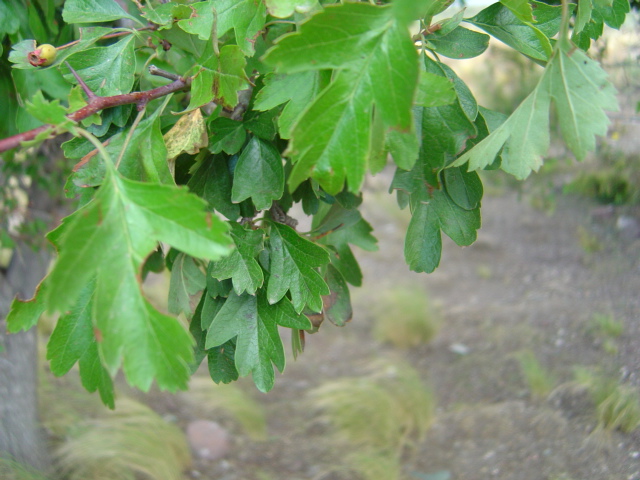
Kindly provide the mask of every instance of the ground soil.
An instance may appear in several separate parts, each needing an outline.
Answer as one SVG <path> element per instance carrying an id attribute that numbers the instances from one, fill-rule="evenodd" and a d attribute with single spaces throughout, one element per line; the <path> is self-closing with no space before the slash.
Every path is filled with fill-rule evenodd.
<path id="1" fill-rule="evenodd" d="M 410 273 L 401 256 L 407 219 L 383 196 L 387 179 L 383 176 L 369 185 L 364 211 L 379 238 L 380 252 L 358 252 L 366 283 L 354 296 L 354 318 L 344 329 L 324 324 L 318 334 L 308 337 L 306 352 L 295 362 L 291 361 L 269 395 L 258 394 L 249 383 L 243 385 L 266 409 L 269 437 L 265 442 L 250 441 L 237 426 L 221 417 L 234 436 L 232 453 L 221 461 L 211 462 L 196 459 L 190 477 L 223 480 L 279 479 L 342 480 L 356 477 L 337 468 L 349 449 L 331 444 L 329 429 L 307 397 L 309 390 L 327 380 L 366 374 L 368 366 L 379 359 L 408 361 L 432 389 L 437 399 L 436 417 L 426 437 L 404 461 L 406 478 L 449 478 L 453 480 L 561 480 L 640 480 L 640 433 L 599 432 L 593 402 L 585 391 L 573 383 L 576 366 L 592 367 L 620 381 L 640 388 L 640 239 L 615 227 L 620 214 L 638 217 L 638 211 L 602 207 L 585 198 L 557 196 L 553 215 L 533 208 L 527 198 L 503 188 L 483 199 L 483 224 L 476 244 L 463 249 L 446 240 L 440 268 L 431 275 Z M 372 336 L 373 301 L 385 290 L 404 286 L 427 294 L 444 319 L 439 333 L 431 343 L 403 351 L 375 341 Z M 556 380 L 556 388 L 543 398 L 533 398 L 520 370 L 517 353 L 530 350 Z M 605 350 L 602 339 L 589 332 L 588 326 L 596 313 L 611 315 L 625 325 L 623 335 L 615 339 L 617 353 Z M 172 406 L 181 422 L 192 419 L 173 399 Z M 598 245 L 594 248 L 584 244 L 585 232 Z M 438 472 L 445 477 L 423 476 Z"/>

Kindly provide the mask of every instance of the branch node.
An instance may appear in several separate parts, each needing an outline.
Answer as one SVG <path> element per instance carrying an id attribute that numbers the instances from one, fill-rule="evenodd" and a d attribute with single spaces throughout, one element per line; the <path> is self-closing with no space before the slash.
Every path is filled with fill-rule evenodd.
<path id="1" fill-rule="evenodd" d="M 88 86 L 75 70 L 71 66 L 67 60 L 66 64 L 69 69 L 87 96 L 90 102 L 91 101 L 98 98 L 98 97 Z"/>
<path id="2" fill-rule="evenodd" d="M 179 75 L 160 69 L 154 65 L 150 65 L 148 68 L 149 73 L 152 75 L 158 76 L 169 79 L 173 81 L 181 80 L 181 77 Z"/>

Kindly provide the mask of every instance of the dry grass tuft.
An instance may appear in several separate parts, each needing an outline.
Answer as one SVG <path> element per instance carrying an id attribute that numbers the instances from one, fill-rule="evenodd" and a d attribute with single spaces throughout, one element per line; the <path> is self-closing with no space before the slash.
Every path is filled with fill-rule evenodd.
<path id="1" fill-rule="evenodd" d="M 74 434 L 65 441 L 56 451 L 58 466 L 62 475 L 69 480 L 111 480 L 115 479 L 130 480 L 146 479 L 151 480 L 183 480 L 183 470 L 189 466 L 191 459 L 189 448 L 184 434 L 178 427 L 167 422 L 148 407 L 131 399 L 120 398 L 116 410 L 98 418 L 81 421 Z"/>
<path id="2" fill-rule="evenodd" d="M 429 389 L 423 384 L 415 370 L 406 365 L 389 365 L 385 366 L 380 363 L 376 373 L 367 377 L 347 378 L 327 382 L 311 392 L 311 398 L 316 408 L 323 410 L 325 417 L 332 427 L 337 440 L 368 451 L 373 451 L 399 455 L 405 447 L 412 445 L 414 441 L 422 439 L 433 422 L 435 407 L 435 400 Z"/>
<path id="3" fill-rule="evenodd" d="M 405 286 L 387 290 L 374 305 L 374 337 L 379 341 L 389 343 L 398 348 L 409 348 L 428 343 L 434 338 L 438 331 L 441 321 L 440 313 L 423 290 L 415 287 Z"/>

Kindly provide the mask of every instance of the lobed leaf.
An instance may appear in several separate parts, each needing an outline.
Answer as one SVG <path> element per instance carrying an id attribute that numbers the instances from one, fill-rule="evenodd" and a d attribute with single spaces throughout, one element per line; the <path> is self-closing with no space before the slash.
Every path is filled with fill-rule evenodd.
<path id="1" fill-rule="evenodd" d="M 264 248 L 264 233 L 260 230 L 245 229 L 234 221 L 231 225 L 231 235 L 236 247 L 230 255 L 212 263 L 209 268 L 208 274 L 219 280 L 232 279 L 234 291 L 239 295 L 246 292 L 253 296 L 264 283 L 264 274 L 257 260 L 258 255 Z"/>
<path id="2" fill-rule="evenodd" d="M 339 6 L 329 6 L 301 26 L 300 32 L 285 37 L 265 56 L 264 61 L 283 73 L 290 73 L 331 68 L 339 70 L 332 83 L 320 93 L 299 118 L 291 133 L 291 141 L 286 154 L 290 156 L 294 165 L 288 182 L 292 190 L 309 177 L 315 178 L 328 193 L 334 194 L 340 191 L 346 181 L 350 191 L 359 191 L 373 147 L 372 132 L 372 114 L 374 106 L 385 128 L 392 128 L 409 133 L 413 128 L 411 110 L 418 73 L 416 52 L 407 29 L 393 18 L 393 10 L 361 3 L 346 3 Z M 341 152 L 349 150 L 351 154 L 346 158 Z"/>
<path id="3" fill-rule="evenodd" d="M 587 151 L 595 149 L 595 135 L 605 135 L 609 121 L 604 109 L 614 110 L 618 108 L 614 88 L 607 80 L 607 75 L 596 62 L 588 58 L 584 52 L 574 49 L 567 41 L 561 41 L 558 48 L 534 91 L 525 100 L 511 116 L 486 138 L 450 165 L 459 166 L 469 161 L 469 170 L 484 168 L 491 164 L 501 151 L 501 168 L 519 179 L 524 179 L 533 171 L 537 171 L 542 164 L 542 159 L 549 147 L 549 120 L 551 101 L 555 102 L 562 134 L 569 147 L 579 160 L 583 159 Z"/>
<path id="4" fill-rule="evenodd" d="M 99 349 L 105 366 L 112 376 L 122 363 L 129 383 L 144 390 L 148 389 L 153 379 L 157 379 L 160 388 L 172 390 L 186 387 L 189 374 L 187 366 L 192 356 L 191 338 L 176 320 L 160 313 L 143 297 L 139 283 L 139 277 L 145 258 L 154 251 L 158 242 L 165 242 L 193 256 L 216 260 L 230 251 L 225 225 L 215 218 L 205 215 L 203 201 L 181 189 L 169 186 L 138 183 L 119 176 L 110 168 L 94 200 L 63 221 L 62 225 L 48 235 L 58 249 L 59 257 L 48 278 L 45 300 L 49 311 L 66 311 L 76 300 L 87 282 L 94 278 L 96 283 L 93 301 L 93 323 L 100 338 Z"/>
<path id="5" fill-rule="evenodd" d="M 257 210 L 264 210 L 270 208 L 273 201 L 281 198 L 284 191 L 284 171 L 282 159 L 279 152 L 273 145 L 254 136 L 242 151 L 235 168 L 231 198 L 234 203 L 238 203 L 246 199 L 251 198 Z"/>
<path id="6" fill-rule="evenodd" d="M 62 15 L 65 22 L 70 24 L 107 22 L 126 18 L 140 23 L 136 18 L 128 13 L 121 7 L 119 3 L 113 0 L 65 0 Z"/>
<path id="7" fill-rule="evenodd" d="M 285 365 L 284 349 L 278 331 L 278 324 L 290 328 L 306 329 L 312 326 L 305 316 L 295 312 L 290 302 L 286 298 L 274 304 L 270 304 L 262 293 L 257 296 L 247 294 L 239 295 L 232 292 L 212 320 L 207 333 L 206 344 L 207 349 L 222 345 L 236 337 L 235 353 L 235 365 L 240 376 L 251 374 L 254 382 L 260 391 L 267 392 L 272 388 L 275 380 L 273 364 L 282 372 Z"/>
<path id="8" fill-rule="evenodd" d="M 274 304 L 280 301 L 288 291 L 291 295 L 291 301 L 297 313 L 302 312 L 306 306 L 313 312 L 320 312 L 322 308 L 322 296 L 330 293 L 327 285 L 315 268 L 321 267 L 329 263 L 329 255 L 323 248 L 310 241 L 303 238 L 289 226 L 272 222 L 269 242 L 270 250 L 270 274 L 267 284 L 267 296 L 269 303 Z"/>

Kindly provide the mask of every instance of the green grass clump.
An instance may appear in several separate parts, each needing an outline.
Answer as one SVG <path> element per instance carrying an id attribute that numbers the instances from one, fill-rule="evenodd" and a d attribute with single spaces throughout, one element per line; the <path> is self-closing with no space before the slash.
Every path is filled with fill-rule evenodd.
<path id="1" fill-rule="evenodd" d="M 592 335 L 602 341 L 602 348 L 608 353 L 614 355 L 618 353 L 618 348 L 616 340 L 624 331 L 624 324 L 616 319 L 613 315 L 600 314 L 596 313 L 593 317 L 586 330 Z"/>
<path id="2" fill-rule="evenodd" d="M 40 472 L 13 459 L 2 456 L 0 456 L 0 478 L 4 480 L 47 480 L 47 477 Z"/>
<path id="3" fill-rule="evenodd" d="M 579 226 L 576 231 L 578 237 L 578 241 L 582 249 L 585 253 L 590 254 L 596 253 L 600 251 L 604 248 L 602 243 L 598 237 L 592 233 L 582 226 Z"/>
<path id="4" fill-rule="evenodd" d="M 621 336 L 624 331 L 624 324 L 616 319 L 613 315 L 610 315 L 595 313 L 588 329 L 595 334 L 603 337 L 614 338 Z"/>
<path id="5" fill-rule="evenodd" d="M 425 292 L 421 289 L 406 286 L 388 290 L 374 305 L 374 337 L 379 341 L 389 343 L 396 347 L 407 348 L 428 343 L 433 339 L 439 329 L 440 317 L 438 310 L 429 299 Z"/>
<path id="6" fill-rule="evenodd" d="M 236 385 L 231 384 L 227 385 L 222 384 L 218 385 L 212 383 L 211 378 L 201 377 L 193 377 L 191 381 L 189 391 L 183 394 L 195 408 L 202 409 L 208 414 L 214 414 L 219 411 L 229 415 L 242 426 L 243 430 L 254 440 L 265 440 L 267 433 L 267 426 L 264 408 L 246 392 Z"/>
<path id="7" fill-rule="evenodd" d="M 619 430 L 625 433 L 630 433 L 640 427 L 640 395 L 636 389 L 628 385 L 621 384 L 616 380 L 597 374 L 585 369 L 579 369 L 576 373 L 577 382 L 588 387 L 595 404 L 598 422 L 598 429 L 609 431 Z"/>
<path id="8" fill-rule="evenodd" d="M 182 472 L 191 462 L 190 451 L 184 434 L 178 427 L 167 422 L 156 413 L 146 406 L 130 399 L 119 399 L 116 410 L 98 418 L 82 421 L 72 436 L 66 439 L 56 452 L 58 466 L 63 476 L 69 480 L 140 480 L 183 480 Z"/>
<path id="9" fill-rule="evenodd" d="M 406 365 L 383 366 L 378 364 L 379 371 L 370 376 L 355 378 L 346 378 L 327 382 L 311 392 L 311 397 L 316 407 L 323 411 L 338 440 L 361 449 L 392 454 L 399 454 L 403 448 L 424 437 L 434 418 L 435 400 L 429 389 L 422 383 L 416 371 Z"/>
<path id="10" fill-rule="evenodd" d="M 517 357 L 519 361 L 521 371 L 525 380 L 532 397 L 538 400 L 544 399 L 550 394 L 554 387 L 556 382 L 554 377 L 541 365 L 533 353 L 529 351 L 518 353 Z"/>
<path id="11" fill-rule="evenodd" d="M 637 204 L 640 200 L 640 155 L 634 154 L 627 154 L 615 150 L 605 144 L 599 148 L 597 161 L 590 168 L 586 167 L 573 181 L 565 186 L 564 191 L 568 193 L 576 193 L 591 197 L 603 203 L 612 204 Z"/>
<path id="12" fill-rule="evenodd" d="M 388 454 L 381 454 L 375 451 L 364 450 L 354 452 L 346 457 L 346 468 L 358 475 L 358 477 L 364 480 L 397 480 L 401 478 L 401 465 L 397 456 Z"/>

